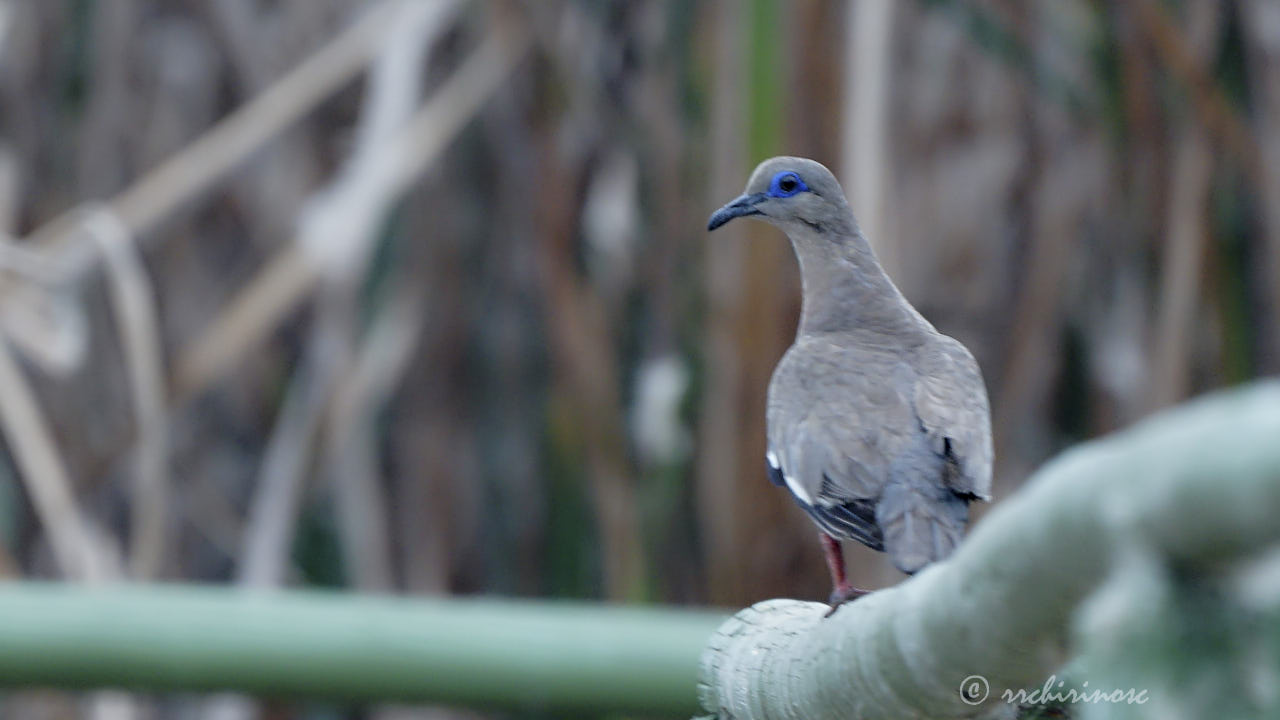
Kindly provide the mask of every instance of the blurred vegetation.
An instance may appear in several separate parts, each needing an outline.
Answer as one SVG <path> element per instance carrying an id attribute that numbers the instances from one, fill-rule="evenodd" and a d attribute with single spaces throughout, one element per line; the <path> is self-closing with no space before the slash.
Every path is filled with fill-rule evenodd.
<path id="1" fill-rule="evenodd" d="M 791 339 L 798 311 L 798 273 L 782 236 L 749 224 L 709 238 L 706 215 L 738 192 L 756 161 L 780 153 L 814 156 L 837 171 L 888 270 L 924 316 L 975 351 L 994 402 L 998 501 L 1051 453 L 1200 392 L 1280 370 L 1280 8 L 1269 1 L 919 0 L 868 13 L 869 0 L 451 3 L 415 37 L 391 41 L 395 23 L 379 25 L 355 56 L 406 53 L 386 97 L 412 96 L 400 110 L 375 107 L 376 76 L 330 67 L 317 103 L 293 98 L 301 117 L 218 178 L 151 210 L 133 184 L 347 32 L 380 3 L 339 0 L 0 0 L 0 231 L 54 270 L 52 280 L 4 253 L 0 330 L 15 349 L 63 471 L 33 475 L 22 451 L 41 439 L 6 426 L 0 473 L 0 568 L 9 577 L 75 577 L 54 535 L 114 573 L 195 582 L 332 586 L 422 594 L 495 594 L 738 606 L 771 596 L 825 597 L 827 582 L 809 521 L 763 478 L 763 398 L 770 370 Z M 164 371 L 163 443 L 138 420 L 128 330 L 117 325 L 112 275 L 80 261 L 96 247 L 72 212 L 103 200 L 137 242 L 153 292 Z M 454 94 L 417 138 L 438 130 L 440 151 L 361 201 L 361 156 L 368 147 L 410 157 L 391 132 L 469 66 L 496 78 L 475 102 Z M 130 570 L 145 513 L 161 513 L 163 562 L 153 573 Z M 72 717 L 81 699 L 40 696 L 4 700 L 4 717 Z M 138 455 L 161 451 L 168 503 L 143 511 Z M 877 554 L 853 550 L 851 574 L 872 588 L 899 580 Z M 73 517 L 53 532 L 44 513 L 64 474 Z M 859 19 L 887 43 L 880 56 L 853 41 Z M 515 57 L 466 64 L 496 37 Z M 314 270 L 306 254 L 329 243 L 340 260 Z M 308 225 L 324 208 L 359 209 Z M 448 108 L 473 108 L 450 131 Z M 343 233 L 362 238 L 345 257 Z"/>

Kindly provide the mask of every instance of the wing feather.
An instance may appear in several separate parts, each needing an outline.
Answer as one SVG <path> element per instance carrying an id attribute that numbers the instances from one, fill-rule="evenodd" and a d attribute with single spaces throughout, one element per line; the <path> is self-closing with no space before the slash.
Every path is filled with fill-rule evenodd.
<path id="1" fill-rule="evenodd" d="M 939 335 L 940 342 L 922 351 L 917 364 L 920 371 L 914 395 L 916 413 L 936 452 L 947 458 L 950 466 L 945 482 L 953 492 L 990 501 L 993 452 L 988 398 L 978 365 L 966 348 L 952 338 Z"/>

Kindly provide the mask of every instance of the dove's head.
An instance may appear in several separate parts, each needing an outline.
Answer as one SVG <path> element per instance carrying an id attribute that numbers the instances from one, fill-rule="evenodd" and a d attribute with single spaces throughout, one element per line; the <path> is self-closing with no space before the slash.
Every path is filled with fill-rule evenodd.
<path id="1" fill-rule="evenodd" d="M 831 172 L 823 165 L 813 160 L 786 156 L 770 158 L 761 163 L 751 175 L 744 193 L 712 214 L 707 228 L 712 231 L 737 217 L 755 216 L 776 226 L 794 238 L 806 231 L 820 233 L 836 233 L 842 236 L 856 232 L 850 210 L 841 187 Z"/>

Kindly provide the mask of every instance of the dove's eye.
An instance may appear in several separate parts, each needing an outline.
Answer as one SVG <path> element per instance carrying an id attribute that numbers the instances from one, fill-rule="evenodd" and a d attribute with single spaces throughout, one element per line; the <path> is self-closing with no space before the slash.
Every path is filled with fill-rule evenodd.
<path id="1" fill-rule="evenodd" d="M 783 171 L 774 176 L 772 180 L 769 195 L 779 198 L 790 197 L 798 193 L 808 189 L 799 175 L 791 171 Z"/>

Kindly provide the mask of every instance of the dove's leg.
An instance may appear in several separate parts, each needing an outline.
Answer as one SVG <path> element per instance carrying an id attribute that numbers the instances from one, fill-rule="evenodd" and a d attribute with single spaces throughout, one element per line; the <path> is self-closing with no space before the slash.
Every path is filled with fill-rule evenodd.
<path id="1" fill-rule="evenodd" d="M 833 589 L 829 601 L 831 608 L 825 616 L 829 616 L 843 603 L 865 595 L 870 592 L 856 588 L 849 584 L 846 576 L 842 548 L 840 541 L 825 533 L 819 533 L 826 560 L 832 580 Z"/>

